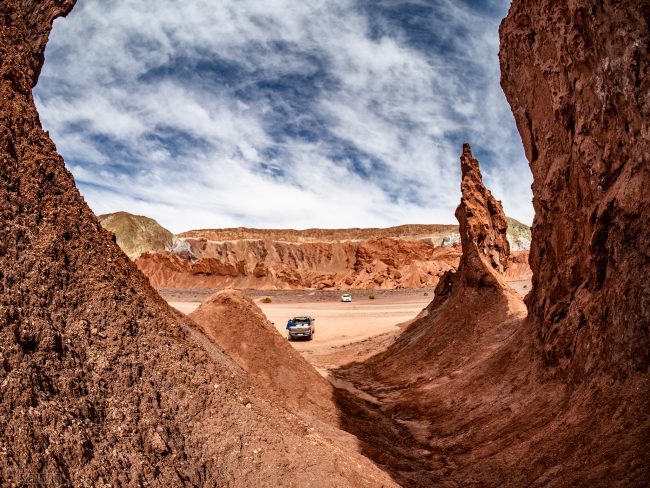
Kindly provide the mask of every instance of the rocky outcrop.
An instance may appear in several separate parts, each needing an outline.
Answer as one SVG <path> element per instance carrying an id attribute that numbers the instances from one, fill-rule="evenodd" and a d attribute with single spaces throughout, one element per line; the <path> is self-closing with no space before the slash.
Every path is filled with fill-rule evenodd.
<path id="1" fill-rule="evenodd" d="M 487 436 L 476 426 L 492 420 L 490 409 L 481 405 L 494 405 L 494 397 L 481 393 L 498 375 L 497 368 L 482 363 L 517 331 L 526 314 L 524 302 L 506 283 L 503 275 L 510 265 L 505 216 L 500 205 L 483 184 L 477 160 L 472 156 L 469 145 L 464 144 L 460 160 L 462 171 L 461 202 L 456 211 L 463 254 L 457 270 L 445 273 L 436 287 L 434 301 L 411 322 L 387 349 L 361 363 L 354 363 L 337 371 L 335 377 L 352 384 L 374 399 L 377 406 L 356 401 L 344 392 L 337 392 L 339 404 L 348 417 L 388 417 L 400 426 L 407 426 L 408 435 L 402 435 L 403 443 L 396 448 L 383 432 L 391 430 L 380 422 L 353 425 L 349 427 L 362 441 L 368 455 L 384 462 L 394 477 L 404 486 L 438 486 L 446 483 L 462 486 L 469 483 L 490 484 L 490 474 L 504 482 L 510 478 L 495 464 L 482 473 L 456 474 L 466 466 L 471 453 L 462 460 L 452 454 L 456 449 L 469 451 L 476 446 L 483 446 Z M 467 385 L 459 385 L 452 379 L 465 377 L 473 379 L 473 374 L 479 378 Z M 523 356 L 531 349 L 522 346 L 517 353 Z M 464 409 L 464 400 L 469 397 L 473 407 Z M 418 454 L 427 451 L 427 462 Z M 475 398 L 491 398 L 482 402 Z M 531 368 L 529 359 L 524 368 Z"/>
<path id="2" fill-rule="evenodd" d="M 524 306 L 520 297 L 506 284 L 505 274 L 511 263 L 509 247 L 506 235 L 507 221 L 501 205 L 484 185 L 477 160 L 472 156 L 469 144 L 464 144 L 460 158 L 462 175 L 461 186 L 461 201 L 455 212 L 459 224 L 462 254 L 457 270 L 449 270 L 442 275 L 436 287 L 434 299 L 419 319 L 410 324 L 387 351 L 368 361 L 380 376 L 392 375 L 396 378 L 402 376 L 401 369 L 409 376 L 415 368 L 431 372 L 433 357 L 436 363 L 446 363 L 446 368 L 457 366 L 466 360 L 481 338 L 497 336 L 510 327 L 513 320 L 523 316 Z M 517 256 L 518 262 L 524 256 Z M 521 271 L 520 262 L 516 267 Z"/>
<path id="3" fill-rule="evenodd" d="M 461 188 L 462 197 L 460 204 L 457 208 L 455 214 L 459 222 L 462 251 L 458 274 L 464 286 L 471 286 L 498 285 L 500 278 L 508 267 L 510 249 L 506 234 L 508 224 L 500 202 L 496 200 L 483 184 L 478 162 L 472 155 L 470 145 L 464 143 L 461 158 L 461 169 L 462 173 Z"/>
<path id="4" fill-rule="evenodd" d="M 135 260 L 144 253 L 168 249 L 172 247 L 174 243 L 174 235 L 168 230 L 164 228 L 153 219 L 146 217 L 132 214 L 125 212 L 117 212 L 98 216 L 101 225 L 106 229 L 115 235 L 117 244 L 127 255 L 131 260 Z"/>
<path id="5" fill-rule="evenodd" d="M 330 442 L 282 406 L 267 401 L 230 357 L 198 331 L 195 324 L 167 306 L 113 241 L 84 202 L 48 135 L 42 130 L 31 92 L 43 61 L 44 48 L 54 19 L 69 12 L 75 2 L 56 0 L 4 0 L 0 20 L 0 223 L 0 450 L 0 486 L 52 486 L 279 486 L 289 479 L 297 485 L 362 486 L 392 485 L 386 475 L 360 455 Z"/>
<path id="6" fill-rule="evenodd" d="M 650 363 L 650 191 L 650 83 L 647 78 L 649 5 L 633 0 L 587 3 L 515 0 L 501 28 L 501 52 L 502 85 L 514 114 L 534 178 L 533 189 L 536 215 L 530 259 L 534 283 L 527 303 L 548 365 L 578 382 L 602 369 L 618 377 L 647 369 Z"/>
<path id="7" fill-rule="evenodd" d="M 461 252 L 458 246 L 433 247 L 429 242 L 385 238 L 365 241 L 321 242 L 298 243 L 267 240 L 252 240 L 217 242 L 205 239 L 186 238 L 177 240 L 185 244 L 181 251 L 163 251 L 144 254 L 136 262 L 137 267 L 149 278 L 155 288 L 213 288 L 264 289 L 383 289 L 435 287 L 443 273 L 457 268 Z M 519 264 L 506 275 L 508 280 L 524 280 L 530 277 L 527 261 L 528 251 L 520 251 L 510 258 Z"/>
<path id="8" fill-rule="evenodd" d="M 261 289 L 379 289 L 435 287 L 442 273 L 457 268 L 460 251 L 456 246 L 461 240 L 456 225 L 405 225 L 392 228 L 279 230 L 249 229 L 244 228 L 189 231 L 177 238 L 152 219 L 123 212 L 98 216 L 102 226 L 114 234 L 117 244 L 133 260 L 155 288 L 238 288 Z M 527 247 L 526 226 L 513 219 L 508 219 L 508 240 L 518 249 Z M 518 276 L 512 279 L 527 279 L 524 269 Z"/>
<path id="9" fill-rule="evenodd" d="M 650 417 L 646 414 L 650 392 L 650 380 L 646 370 L 630 371 L 624 379 L 610 376 L 611 354 L 592 358 L 590 377 L 585 369 L 580 383 L 574 375 L 558 375 L 557 365 L 548 361 L 547 348 L 540 350 L 539 323 L 535 313 L 527 318 L 524 303 L 503 283 L 496 269 L 505 253 L 501 231 L 490 236 L 500 225 L 493 226 L 488 197 L 472 206 L 463 185 L 463 201 L 457 214 L 461 222 L 463 251 L 468 253 L 456 272 L 443 275 L 432 303 L 382 352 L 361 363 L 353 363 L 332 373 L 340 381 L 353 386 L 346 391 L 336 391 L 337 401 L 346 418 L 373 418 L 373 422 L 349 422 L 346 427 L 360 438 L 363 452 L 384 465 L 403 486 L 425 486 L 454 485 L 509 486 L 584 485 L 645 486 L 650 470 L 647 454 L 650 444 Z M 626 355 L 618 354 L 621 368 L 629 365 Z M 627 350 L 634 352 L 637 344 L 629 341 Z M 477 184 L 471 194 L 483 194 Z M 480 214 L 485 221 L 469 221 Z M 403 440 L 396 445 L 391 435 Z M 557 304 L 545 303 L 551 310 Z M 349 394 L 356 389 L 362 394 Z"/>

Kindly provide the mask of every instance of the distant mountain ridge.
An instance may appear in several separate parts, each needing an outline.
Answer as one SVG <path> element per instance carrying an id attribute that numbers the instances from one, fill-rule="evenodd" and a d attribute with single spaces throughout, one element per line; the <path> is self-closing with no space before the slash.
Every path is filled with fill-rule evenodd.
<path id="1" fill-rule="evenodd" d="M 458 246 L 460 235 L 457 225 L 409 224 L 386 228 L 308 229 L 303 230 L 235 228 L 191 230 L 174 236 L 152 219 L 120 212 L 100 217 L 102 224 L 116 234 L 117 242 L 156 288 L 323 289 L 380 289 L 434 287 L 443 273 L 457 266 L 460 255 Z M 513 219 L 508 219 L 509 230 L 508 239 L 512 250 L 526 250 L 530 243 L 530 228 Z M 509 271 L 508 279 L 528 279 L 527 253 L 513 255 L 513 265 Z"/>
<path id="2" fill-rule="evenodd" d="M 311 242 L 358 241 L 386 238 L 413 241 L 426 241 L 435 246 L 451 245 L 459 241 L 458 225 L 450 224 L 407 224 L 383 228 L 301 229 L 269 229 L 238 227 L 234 228 L 199 229 L 182 232 L 175 236 L 152 218 L 121 211 L 98 216 L 102 226 L 115 234 L 121 248 L 134 260 L 142 253 L 160 250 L 171 250 L 176 239 L 205 239 L 216 242 L 247 240 L 271 240 L 300 243 Z M 531 236 L 530 227 L 508 216 L 508 239 L 513 250 L 527 250 L 530 244 Z"/>
<path id="3" fill-rule="evenodd" d="M 445 236 L 457 231 L 458 225 L 432 224 L 406 224 L 404 225 L 385 228 L 357 228 L 327 229 L 313 228 L 301 230 L 289 229 L 280 229 L 234 228 L 193 230 L 181 233 L 177 237 L 186 238 L 205 238 L 212 241 L 248 240 L 269 239 L 287 242 L 321 242 L 365 240 L 384 238 L 402 239 L 407 240 L 441 239 Z"/>
<path id="4" fill-rule="evenodd" d="M 156 221 L 149 217 L 131 214 L 127 212 L 121 211 L 114 213 L 99 215 L 98 218 L 102 226 L 114 234 L 119 246 L 131 260 L 136 260 L 144 253 L 153 252 L 170 248 L 173 245 L 174 237 L 173 233 L 163 227 Z"/>

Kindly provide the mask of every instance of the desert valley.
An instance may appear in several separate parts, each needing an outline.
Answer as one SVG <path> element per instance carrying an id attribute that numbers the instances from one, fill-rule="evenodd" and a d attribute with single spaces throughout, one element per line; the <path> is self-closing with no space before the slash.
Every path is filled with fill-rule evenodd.
<path id="1" fill-rule="evenodd" d="M 650 479 L 650 173 L 648 78 L 648 5 L 633 1 L 591 3 L 514 0 L 499 30 L 501 85 L 511 107 L 532 173 L 535 219 L 531 228 L 511 218 L 485 184 L 474 145 L 457 147 L 461 178 L 454 224 L 406 224 L 387 228 L 305 229 L 214 228 L 171 233 L 152 218 L 122 211 L 96 216 L 87 204 L 48 133 L 43 131 L 32 93 L 44 62 L 45 48 L 54 20 L 70 14 L 76 0 L 5 0 L 0 21 L 0 203 L 0 486 L 330 486 L 334 487 L 595 486 L 644 487 Z M 315 317 L 304 340 L 287 340 L 288 318 Z"/>

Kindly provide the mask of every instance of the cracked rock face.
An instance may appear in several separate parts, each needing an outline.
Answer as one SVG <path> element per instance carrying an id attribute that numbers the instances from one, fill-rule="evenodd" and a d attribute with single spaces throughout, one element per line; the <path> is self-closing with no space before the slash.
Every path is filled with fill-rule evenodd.
<path id="1" fill-rule="evenodd" d="M 483 183 L 478 161 L 472 156 L 470 144 L 464 144 L 461 159 L 462 172 L 461 191 L 462 195 L 461 202 L 455 213 L 459 225 L 462 249 L 463 253 L 459 267 L 459 275 L 464 285 L 472 286 L 495 285 L 500 279 L 495 273 L 503 274 L 507 270 L 510 248 L 506 234 L 508 224 L 501 203 L 495 199 Z"/>
<path id="2" fill-rule="evenodd" d="M 648 368 L 650 353 L 650 159 L 650 84 L 647 77 L 650 6 L 637 0 L 590 2 L 566 2 L 515 0 L 500 29 L 502 86 L 512 108 L 534 178 L 533 187 L 535 214 L 530 262 L 533 272 L 533 285 L 526 304 L 535 323 L 547 365 L 561 375 L 578 381 L 600 370 L 619 377 Z"/>

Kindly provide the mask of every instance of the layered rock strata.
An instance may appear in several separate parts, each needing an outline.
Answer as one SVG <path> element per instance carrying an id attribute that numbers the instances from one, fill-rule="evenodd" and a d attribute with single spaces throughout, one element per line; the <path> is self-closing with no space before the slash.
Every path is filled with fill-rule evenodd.
<path id="1" fill-rule="evenodd" d="M 176 253 L 163 251 L 145 254 L 135 262 L 138 267 L 156 288 L 319 289 L 381 289 L 433 287 L 443 273 L 456 267 L 460 253 L 458 247 L 434 247 L 424 242 L 412 242 L 387 238 L 362 242 L 302 243 L 290 243 L 267 240 L 220 242 L 208 241 L 204 239 L 186 238 L 182 241 L 189 245 L 191 256 L 180 256 Z"/>

